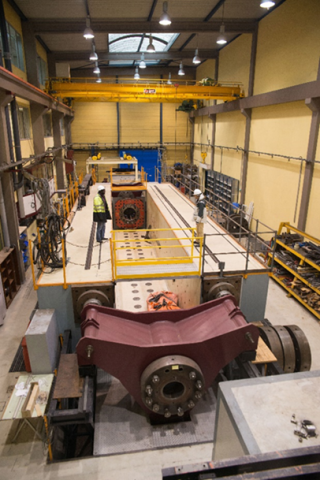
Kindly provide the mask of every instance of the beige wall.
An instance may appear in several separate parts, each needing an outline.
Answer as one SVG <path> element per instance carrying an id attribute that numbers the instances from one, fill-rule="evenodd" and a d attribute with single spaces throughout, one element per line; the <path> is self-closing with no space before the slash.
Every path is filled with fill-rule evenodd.
<path id="1" fill-rule="evenodd" d="M 96 102 L 74 102 L 73 108 L 75 113 L 73 122 L 72 123 L 72 141 L 75 143 L 117 143 L 117 120 L 116 103 Z"/>
<path id="2" fill-rule="evenodd" d="M 254 94 L 257 94 L 316 80 L 319 61 L 320 29 L 319 25 L 320 13 L 320 2 L 316 0 L 288 0 L 259 23 L 259 29 Z"/>
<path id="3" fill-rule="evenodd" d="M 245 204 L 254 203 L 254 216 L 276 230 L 280 222 L 288 221 L 297 226 L 304 175 L 304 168 L 300 161 L 281 159 L 278 155 L 306 158 L 308 146 L 312 115 L 310 109 L 301 101 L 253 109 L 249 149 L 263 153 L 257 154 L 249 153 L 247 184 Z M 315 0 L 288 0 L 264 18 L 259 24 L 254 89 L 254 94 L 259 94 L 316 80 L 319 62 L 320 30 L 319 26 L 320 10 L 320 2 Z M 243 83 L 246 96 L 247 95 L 251 52 L 251 35 L 242 35 L 220 51 L 219 66 L 219 81 L 239 81 Z M 244 146 L 246 120 L 239 111 L 217 115 L 215 144 L 229 147 Z M 308 214 L 306 231 L 320 239 L 319 207 L 320 203 L 320 163 L 315 168 Z M 224 148 L 222 154 L 220 148 L 215 148 L 215 165 L 214 169 L 241 180 L 242 154 Z M 204 137 L 201 133 L 201 119 L 196 118 L 195 142 Z M 320 141 L 318 142 L 316 160 L 320 162 Z M 200 149 L 195 149 L 195 162 L 199 161 Z M 203 77 L 200 69 L 196 78 Z M 266 156 L 263 152 L 276 155 Z M 203 121 L 207 124 L 208 120 L 205 116 Z"/>

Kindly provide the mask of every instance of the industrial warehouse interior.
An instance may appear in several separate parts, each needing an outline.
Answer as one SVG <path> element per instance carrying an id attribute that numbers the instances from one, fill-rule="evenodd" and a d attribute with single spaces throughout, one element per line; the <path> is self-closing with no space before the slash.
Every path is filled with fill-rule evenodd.
<path id="1" fill-rule="evenodd" d="M 0 334 L 2 339 L 0 374 L 0 480 L 22 477 L 28 480 L 77 478 L 155 480 L 320 478 L 320 349 L 320 141 L 320 2 L 316 0 L 107 0 L 0 0 Z"/>

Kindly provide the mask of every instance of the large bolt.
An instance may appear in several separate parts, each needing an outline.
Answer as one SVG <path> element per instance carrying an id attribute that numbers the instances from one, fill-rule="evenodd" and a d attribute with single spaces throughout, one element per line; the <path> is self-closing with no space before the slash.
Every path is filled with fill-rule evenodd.
<path id="1" fill-rule="evenodd" d="M 197 375 L 196 376 L 196 372 L 192 371 L 189 373 L 189 377 L 191 380 L 195 380 Z"/>
<path id="2" fill-rule="evenodd" d="M 165 409 L 164 414 L 165 419 L 166 418 L 170 418 L 171 416 L 171 412 L 167 409 Z"/>
<path id="3" fill-rule="evenodd" d="M 200 391 L 201 390 L 203 386 L 201 381 L 199 379 L 196 383 L 196 389 L 197 387 Z"/>
<path id="4" fill-rule="evenodd" d="M 195 393 L 195 397 L 196 399 L 200 399 L 202 397 L 202 393 L 200 391 L 196 391 Z"/>
<path id="5" fill-rule="evenodd" d="M 146 397 L 145 401 L 148 406 L 151 406 L 153 402 L 152 398 L 148 397 Z"/>
<path id="6" fill-rule="evenodd" d="M 92 345 L 88 345 L 86 349 L 87 354 L 87 358 L 90 359 L 92 354 L 94 350 Z"/>
<path id="7" fill-rule="evenodd" d="M 160 408 L 158 404 L 154 404 L 153 406 L 153 410 L 154 412 L 158 412 Z"/>
<path id="8" fill-rule="evenodd" d="M 182 407 L 178 407 L 177 412 L 178 416 L 183 416 L 184 415 L 184 411 Z"/>
<path id="9" fill-rule="evenodd" d="M 246 332 L 245 337 L 251 344 L 254 344 L 255 343 L 252 336 L 250 332 Z"/>
<path id="10" fill-rule="evenodd" d="M 187 405 L 189 409 L 193 408 L 195 405 L 195 403 L 191 400 L 190 399 Z"/>
<path id="11" fill-rule="evenodd" d="M 151 386 L 149 385 L 147 385 L 145 389 L 146 392 L 148 396 L 152 396 L 153 390 Z"/>
<path id="12" fill-rule="evenodd" d="M 157 383 L 159 383 L 160 379 L 158 375 L 153 375 L 152 380 L 152 382 L 156 384 Z"/>

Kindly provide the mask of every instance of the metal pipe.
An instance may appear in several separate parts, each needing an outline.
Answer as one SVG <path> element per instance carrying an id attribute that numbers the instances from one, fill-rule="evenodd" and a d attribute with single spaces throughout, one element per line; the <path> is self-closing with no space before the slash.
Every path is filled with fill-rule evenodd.
<path id="1" fill-rule="evenodd" d="M 4 245 L 6 247 L 10 247 L 10 240 L 8 227 L 7 218 L 3 193 L 2 184 L 2 179 L 0 176 L 0 214 L 2 230 L 3 235 Z"/>

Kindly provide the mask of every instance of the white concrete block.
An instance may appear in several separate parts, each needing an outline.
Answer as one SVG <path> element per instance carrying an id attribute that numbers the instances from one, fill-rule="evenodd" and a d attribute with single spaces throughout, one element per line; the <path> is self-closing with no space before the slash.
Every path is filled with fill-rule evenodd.
<path id="1" fill-rule="evenodd" d="M 45 374 L 52 373 L 57 366 L 59 347 L 59 338 L 56 320 L 55 309 L 37 309 L 35 313 L 25 335 L 32 373 L 37 374 Z"/>

